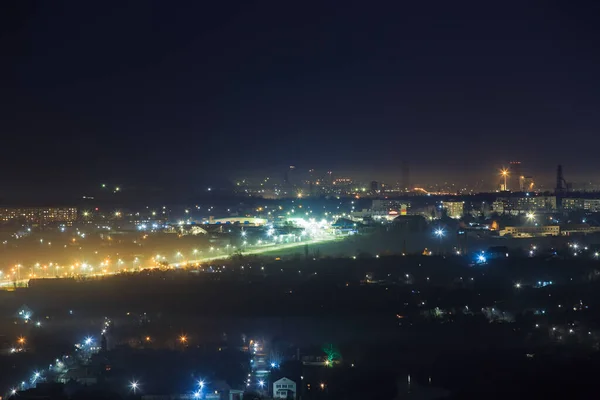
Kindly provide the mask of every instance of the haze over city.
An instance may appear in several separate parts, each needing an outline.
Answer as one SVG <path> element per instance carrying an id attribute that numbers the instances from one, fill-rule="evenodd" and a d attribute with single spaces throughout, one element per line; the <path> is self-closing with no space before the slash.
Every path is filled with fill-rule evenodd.
<path id="1" fill-rule="evenodd" d="M 0 5 L 0 130 L 3 140 L 0 181 L 0 399 L 91 400 L 437 400 L 565 398 L 571 400 L 597 398 L 600 364 L 600 162 L 596 153 L 600 145 L 599 4 L 595 2 L 491 2 L 237 1 L 55 1 L 5 0 Z"/>
<path id="2" fill-rule="evenodd" d="M 359 174 L 360 179 L 394 181 L 399 179 L 401 159 L 409 162 L 416 180 L 434 184 L 450 180 L 463 183 L 492 178 L 492 172 L 513 159 L 523 161 L 541 181 L 552 182 L 556 163 L 566 165 L 573 181 L 596 180 L 599 121 L 594 110 L 599 102 L 598 48 L 594 3 L 536 5 L 524 2 L 492 6 L 478 2 L 422 4 L 385 2 L 365 8 L 364 2 L 290 4 L 278 2 L 239 2 L 232 4 L 187 2 L 177 7 L 164 3 L 108 2 L 92 6 L 85 2 L 55 4 L 14 1 L 3 3 L 2 43 L 4 50 L 2 104 L 0 127 L 7 139 L 5 155 L 1 166 L 12 171 L 1 178 L 8 192 L 32 192 L 23 179 L 47 190 L 53 187 L 77 196 L 79 188 L 106 181 L 137 186 L 157 186 L 182 189 L 191 193 L 199 186 L 221 179 L 231 180 L 242 171 L 265 171 L 271 177 L 289 165 Z"/>

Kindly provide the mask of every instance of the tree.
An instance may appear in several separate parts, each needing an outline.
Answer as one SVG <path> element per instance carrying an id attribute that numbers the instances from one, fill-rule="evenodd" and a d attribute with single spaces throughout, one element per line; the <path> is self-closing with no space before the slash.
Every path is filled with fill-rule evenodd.
<path id="1" fill-rule="evenodd" d="M 334 363 L 333 362 L 341 359 L 341 355 L 337 349 L 332 345 L 334 344 L 326 344 L 322 349 L 324 353 L 325 353 L 327 357 L 327 362 L 328 360 L 330 363 Z"/>

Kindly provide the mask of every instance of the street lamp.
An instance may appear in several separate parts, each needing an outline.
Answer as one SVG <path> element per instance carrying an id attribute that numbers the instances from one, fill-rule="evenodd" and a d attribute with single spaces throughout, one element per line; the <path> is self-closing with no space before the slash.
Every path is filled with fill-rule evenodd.
<path id="1" fill-rule="evenodd" d="M 534 220 L 535 218 L 535 214 L 532 212 L 530 212 L 526 214 L 526 218 L 530 221 Z"/>
<path id="2" fill-rule="evenodd" d="M 439 228 L 435 230 L 434 233 L 439 239 L 439 252 L 441 255 L 442 239 L 445 234 L 444 230 L 441 228 Z"/>
<path id="3" fill-rule="evenodd" d="M 130 389 L 134 392 L 135 395 L 137 389 L 139 388 L 139 383 L 136 381 L 131 381 L 129 385 Z"/>
<path id="4" fill-rule="evenodd" d="M 504 190 L 507 191 L 508 191 L 507 184 L 507 178 L 509 175 L 509 171 L 507 168 L 503 168 L 500 172 L 501 176 L 503 176 L 504 180 Z"/>

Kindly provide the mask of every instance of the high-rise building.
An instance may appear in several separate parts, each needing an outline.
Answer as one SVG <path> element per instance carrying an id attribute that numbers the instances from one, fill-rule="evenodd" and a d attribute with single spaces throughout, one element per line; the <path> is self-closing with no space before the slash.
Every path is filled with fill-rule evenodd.
<path id="1" fill-rule="evenodd" d="M 284 175 L 284 186 L 286 186 L 286 188 L 289 188 L 293 186 L 292 179 L 292 173 L 295 169 L 297 167 L 293 166 L 289 166 L 288 170 L 287 168 Z"/>
<path id="2" fill-rule="evenodd" d="M 447 211 L 446 212 L 447 216 L 451 218 L 459 219 L 463 216 L 464 208 L 464 202 L 462 201 L 445 201 L 443 202 L 442 203 L 442 208 Z"/>

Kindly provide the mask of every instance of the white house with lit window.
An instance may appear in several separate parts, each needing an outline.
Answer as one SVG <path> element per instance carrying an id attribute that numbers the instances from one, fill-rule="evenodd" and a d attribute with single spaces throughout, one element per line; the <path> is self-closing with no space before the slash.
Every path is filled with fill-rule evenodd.
<path id="1" fill-rule="evenodd" d="M 289 379 L 284 377 L 278 380 L 273 383 L 273 399 L 290 399 L 295 400 L 296 398 L 297 390 L 296 383 Z"/>

